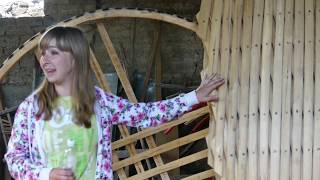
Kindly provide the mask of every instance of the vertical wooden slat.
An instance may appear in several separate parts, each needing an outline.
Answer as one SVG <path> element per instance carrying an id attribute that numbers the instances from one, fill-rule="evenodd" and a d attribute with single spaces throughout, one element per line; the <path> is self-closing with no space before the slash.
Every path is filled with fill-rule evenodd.
<path id="1" fill-rule="evenodd" d="M 226 178 L 229 180 L 234 180 L 236 176 L 235 172 L 236 154 L 236 135 L 237 123 L 238 103 L 239 91 L 238 93 L 239 85 L 238 77 L 240 54 L 240 44 L 241 36 L 242 12 L 243 0 L 236 0 L 234 4 L 231 6 L 233 23 L 232 32 L 231 57 L 231 61 L 229 75 L 230 79 L 229 84 L 228 101 L 227 124 L 228 122 L 227 131 L 227 135 L 226 158 Z"/>
<path id="2" fill-rule="evenodd" d="M 116 171 L 119 179 L 125 179 L 127 178 L 127 174 L 125 172 L 124 168 L 120 168 L 122 169 L 119 169 Z M 112 159 L 113 163 L 115 163 L 119 161 L 119 158 L 116 151 L 112 151 Z"/>
<path id="3" fill-rule="evenodd" d="M 312 149 L 313 143 L 313 115 L 314 111 L 313 109 L 314 103 L 313 98 L 314 98 L 313 94 L 314 90 L 314 75 L 313 77 L 314 67 L 314 0 L 306 0 L 305 3 L 305 42 L 304 65 L 304 95 L 303 110 L 304 114 L 303 119 L 303 158 L 302 168 L 303 180 L 312 180 L 312 155 L 313 147 Z"/>
<path id="4" fill-rule="evenodd" d="M 304 1 L 299 0 L 295 0 L 294 25 L 294 49 L 293 56 L 294 60 L 293 67 L 293 95 L 294 99 L 292 112 L 293 111 L 292 139 L 292 180 L 297 180 L 301 179 L 301 156 L 302 150 L 301 152 L 302 130 L 302 116 L 303 94 L 303 70 L 304 48 Z"/>
<path id="5" fill-rule="evenodd" d="M 209 48 L 205 48 L 204 55 L 204 60 L 203 64 L 204 70 L 202 71 L 202 75 L 207 74 L 218 73 L 219 56 L 220 44 L 221 21 L 223 9 L 223 0 L 215 0 L 213 4 L 210 16 L 211 21 L 207 21 L 210 22 L 210 32 L 208 36 L 209 37 L 207 41 L 204 41 L 204 44 L 208 44 L 207 47 Z M 214 167 L 214 162 L 213 158 L 215 151 L 215 118 L 211 113 L 210 118 L 211 120 L 209 126 L 209 131 L 208 135 L 206 139 L 208 147 L 208 164 L 212 167 Z M 211 102 L 210 104 L 211 110 L 214 114 L 215 116 L 217 113 L 216 105 L 215 107 Z M 217 173 L 221 176 L 221 174 Z"/>
<path id="6" fill-rule="evenodd" d="M 293 24 L 294 0 L 286 0 L 285 7 L 284 38 L 283 60 L 282 83 L 282 110 L 281 133 L 281 149 L 280 170 L 281 168 L 280 175 L 280 180 L 289 180 L 290 176 L 291 162 L 291 152 L 290 147 L 292 118 L 291 113 L 291 108 L 292 100 L 291 102 L 292 92 L 292 74 L 293 52 L 293 28 L 294 24 Z"/>
<path id="7" fill-rule="evenodd" d="M 319 166 L 320 168 L 320 96 L 316 95 L 315 94 L 314 100 L 315 98 L 314 111 L 314 135 L 313 142 L 314 140 L 313 151 L 313 173 L 312 171 L 313 176 L 313 180 L 315 180 L 319 179 L 320 175 Z M 315 9 L 316 13 L 316 17 L 315 21 L 316 25 L 315 38 L 315 72 L 315 93 L 316 93 L 320 92 L 320 0 L 316 0 L 315 6 L 317 7 Z"/>
<path id="8" fill-rule="evenodd" d="M 274 48 L 275 48 L 273 68 L 273 80 L 272 103 L 272 108 L 271 115 L 272 119 L 271 128 L 270 157 L 270 180 L 279 180 L 280 176 L 280 154 L 281 122 L 281 103 L 282 83 L 283 51 L 284 29 L 284 10 L 285 0 L 278 0 L 276 3 L 276 24 L 275 41 Z"/>
<path id="9" fill-rule="evenodd" d="M 209 26 L 210 28 L 211 21 L 210 17 L 212 12 L 212 8 L 213 2 L 212 0 L 201 0 L 200 10 L 199 11 L 196 16 L 198 24 L 197 34 L 202 41 L 206 41 L 210 36 L 210 32 L 208 28 Z M 207 64 L 207 62 L 202 62 L 205 64 Z M 206 45 L 208 45 L 207 43 Z"/>
<path id="10" fill-rule="evenodd" d="M 272 46 L 273 10 L 273 1 L 267 0 L 265 2 L 264 10 L 263 31 L 262 40 L 262 44 L 261 75 L 260 73 L 261 79 L 260 106 L 260 127 L 259 131 L 260 135 L 259 144 L 259 173 L 260 171 L 259 179 L 263 180 L 267 180 L 269 175 L 268 165 L 269 161 L 269 128 L 270 122 L 269 107 L 270 83 L 270 72 L 272 56 Z"/>
<path id="11" fill-rule="evenodd" d="M 155 58 L 155 75 L 156 91 L 156 98 L 157 100 L 161 100 L 162 98 L 162 90 L 161 86 L 162 76 L 162 63 L 161 59 L 160 46 L 159 46 L 156 51 Z"/>
<path id="12" fill-rule="evenodd" d="M 158 23 L 155 23 L 155 29 L 153 35 L 153 41 L 151 46 L 151 50 L 150 59 L 148 63 L 147 62 L 147 67 L 145 77 L 143 84 L 143 86 L 141 94 L 140 101 L 144 102 L 146 95 L 149 82 L 152 75 L 151 72 L 155 63 L 156 59 L 156 55 L 159 50 L 160 44 L 160 23 L 156 22 Z"/>
<path id="13" fill-rule="evenodd" d="M 90 64 L 91 68 L 94 72 L 97 79 L 102 88 L 103 89 L 108 92 L 111 92 L 111 89 L 108 83 L 100 66 L 95 56 L 93 51 L 92 50 L 91 48 L 90 50 Z"/>
<path id="14" fill-rule="evenodd" d="M 249 75 L 250 71 L 251 51 L 251 40 L 252 26 L 253 4 L 253 0 L 244 0 L 243 31 L 242 43 L 241 47 L 242 51 L 241 67 L 240 92 L 240 96 L 239 103 L 240 101 L 239 114 L 239 130 L 238 153 L 238 159 L 237 176 L 238 180 L 246 180 L 247 178 L 246 174 L 247 170 L 248 162 L 247 146 L 248 142 L 247 140 L 248 136 L 248 123 L 249 101 Z"/>
<path id="15" fill-rule="evenodd" d="M 226 113 L 226 103 L 227 85 L 220 87 L 218 94 L 220 98 L 218 104 L 217 110 L 216 133 L 215 139 L 214 162 L 214 170 L 220 174 L 224 177 L 225 172 L 224 168 L 225 164 L 224 149 L 224 136 Z M 222 76 L 227 80 L 228 76 L 230 56 L 230 46 L 231 24 L 231 0 L 226 0 L 224 4 L 223 17 L 222 31 L 221 52 L 221 68 L 220 72 Z"/>
<path id="16" fill-rule="evenodd" d="M 250 78 L 250 86 L 249 109 L 249 113 L 248 146 L 248 171 L 247 180 L 258 180 L 258 148 L 257 150 L 258 142 L 258 122 L 259 116 L 258 112 L 259 98 L 259 74 L 260 66 L 261 50 L 261 46 L 262 26 L 263 18 L 264 0 L 256 0 L 254 3 L 253 30 L 252 28 L 252 48 L 251 55 Z"/>
<path id="17" fill-rule="evenodd" d="M 215 0 L 213 4 L 213 8 L 211 18 L 211 24 L 210 28 L 211 34 L 210 38 L 208 40 L 208 64 L 204 64 L 206 69 L 206 72 L 212 73 L 216 72 L 220 72 L 218 68 L 220 64 L 219 59 L 219 54 L 221 39 L 221 33 L 222 27 L 221 23 L 223 12 L 223 0 Z"/>

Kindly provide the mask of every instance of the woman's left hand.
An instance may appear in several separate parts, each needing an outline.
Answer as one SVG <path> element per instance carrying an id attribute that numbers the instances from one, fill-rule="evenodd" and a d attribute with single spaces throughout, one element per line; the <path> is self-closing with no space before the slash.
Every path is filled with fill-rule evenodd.
<path id="1" fill-rule="evenodd" d="M 216 74 L 213 74 L 209 76 L 204 78 L 199 87 L 197 88 L 196 93 L 199 103 L 204 102 L 216 101 L 218 100 L 218 96 L 214 95 L 211 95 L 212 91 L 218 88 L 225 83 L 225 80 L 220 76 Z"/>

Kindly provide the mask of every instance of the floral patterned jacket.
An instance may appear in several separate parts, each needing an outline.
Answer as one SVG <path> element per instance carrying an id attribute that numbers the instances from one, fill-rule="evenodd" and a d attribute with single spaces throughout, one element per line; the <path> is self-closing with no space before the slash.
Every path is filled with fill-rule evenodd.
<path id="1" fill-rule="evenodd" d="M 122 123 L 129 126 L 142 127 L 153 127 L 178 117 L 178 116 L 191 109 L 192 106 L 198 102 L 195 92 L 193 91 L 184 95 L 180 95 L 172 99 L 160 101 L 152 103 L 130 103 L 129 101 L 105 92 L 101 88 L 96 88 L 96 100 L 94 110 L 97 117 L 99 137 L 98 138 L 97 157 L 96 172 L 95 179 L 113 179 L 112 167 L 111 136 L 111 129 L 112 125 Z M 5 158 L 10 172 L 13 178 L 18 179 L 26 179 L 30 180 L 41 179 L 41 180 L 48 179 L 51 168 L 46 167 L 46 158 L 43 151 L 42 144 L 42 134 L 44 122 L 41 117 L 37 117 L 36 113 L 38 109 L 36 95 L 32 94 L 23 101 L 17 110 L 11 135 L 8 145 L 8 149 Z"/>

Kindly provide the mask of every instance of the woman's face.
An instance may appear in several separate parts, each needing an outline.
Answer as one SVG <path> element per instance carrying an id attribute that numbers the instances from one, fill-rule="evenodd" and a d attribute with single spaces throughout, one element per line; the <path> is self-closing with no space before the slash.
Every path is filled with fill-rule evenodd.
<path id="1" fill-rule="evenodd" d="M 40 61 L 40 65 L 47 79 L 50 83 L 54 83 L 56 85 L 70 85 L 72 82 L 73 77 L 73 73 L 74 59 L 71 53 L 65 51 L 61 51 L 61 50 L 57 48 L 55 40 L 51 40 L 47 48 L 42 50 Z"/>

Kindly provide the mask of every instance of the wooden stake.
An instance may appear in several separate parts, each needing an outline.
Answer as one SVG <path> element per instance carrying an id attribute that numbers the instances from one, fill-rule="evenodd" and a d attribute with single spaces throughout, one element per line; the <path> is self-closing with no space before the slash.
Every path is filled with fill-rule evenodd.
<path id="1" fill-rule="evenodd" d="M 261 42 L 262 30 L 263 14 L 262 14 L 264 7 L 264 0 L 255 1 L 254 6 L 253 26 L 252 35 L 252 47 L 251 56 L 250 79 L 250 86 L 249 109 L 249 113 L 248 144 L 248 163 L 249 161 L 248 167 L 248 171 L 247 180 L 254 180 L 258 179 L 258 137 L 258 124 L 259 116 L 258 112 L 259 104 L 259 76 L 261 56 Z"/>
<path id="2" fill-rule="evenodd" d="M 247 151 L 248 147 L 248 133 L 249 99 L 249 84 L 250 86 L 249 77 L 250 72 L 251 50 L 251 45 L 252 37 L 251 39 L 252 27 L 253 5 L 253 0 L 244 0 L 243 29 L 243 35 L 241 49 L 242 49 L 242 53 L 240 79 L 241 87 L 240 85 L 239 110 L 239 132 L 238 153 L 237 172 L 237 176 L 238 180 L 246 180 L 247 177 L 248 155 Z"/>
<path id="3" fill-rule="evenodd" d="M 314 105 L 314 127 L 313 148 L 313 168 L 312 166 L 313 171 L 312 172 L 313 180 L 315 180 L 319 179 L 320 175 L 319 166 L 320 168 L 320 96 L 316 95 L 315 94 L 314 100 L 315 104 Z M 315 93 L 320 92 L 320 1 L 316 0 L 315 3 L 315 15 L 316 13 L 315 24 L 316 27 L 315 32 L 315 87 L 314 91 Z"/>
<path id="4" fill-rule="evenodd" d="M 294 49 L 293 56 L 294 60 L 293 67 L 293 96 L 294 98 L 292 112 L 293 110 L 293 116 L 292 133 L 292 146 L 291 144 L 292 150 L 292 180 L 300 180 L 302 174 L 301 172 L 302 168 L 301 164 L 302 134 L 302 114 L 303 106 L 302 108 L 303 102 L 303 69 L 304 63 L 303 65 L 304 55 L 304 1 L 299 0 L 295 0 L 295 10 L 294 15 L 295 13 L 294 32 Z"/>
<path id="5" fill-rule="evenodd" d="M 227 132 L 226 157 L 226 179 L 231 180 L 235 179 L 236 175 L 236 170 L 235 172 L 236 166 L 236 137 L 237 137 L 235 129 L 237 129 L 237 123 L 238 119 L 237 115 L 238 111 L 239 86 L 239 76 L 238 78 L 240 55 L 241 32 L 242 26 L 241 28 L 242 20 L 242 12 L 243 0 L 236 0 L 234 4 L 231 4 L 231 7 L 233 23 L 232 31 L 230 37 L 232 34 L 231 52 L 231 61 L 229 75 L 230 79 L 229 84 L 228 94 L 227 123 Z"/>
<path id="6" fill-rule="evenodd" d="M 285 4 L 284 0 L 278 0 L 276 6 L 275 15 L 276 13 L 276 24 L 274 49 L 275 53 L 274 52 L 273 75 L 273 82 L 272 101 L 271 120 L 272 118 L 271 128 L 271 132 L 270 136 L 271 136 L 270 148 L 271 152 L 270 159 L 270 179 L 275 180 L 279 180 L 280 176 L 280 155 L 281 125 L 281 117 L 282 113 L 281 108 L 282 100 L 281 102 L 282 92 L 282 69 L 283 57 L 284 25 L 284 4 Z"/>

